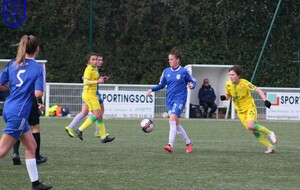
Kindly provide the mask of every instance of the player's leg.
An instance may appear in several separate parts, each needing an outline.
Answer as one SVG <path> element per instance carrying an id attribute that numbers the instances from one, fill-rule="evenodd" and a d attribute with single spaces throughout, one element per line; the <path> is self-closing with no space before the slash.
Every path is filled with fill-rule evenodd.
<path id="1" fill-rule="evenodd" d="M 255 131 L 258 131 L 268 136 L 270 140 L 273 144 L 276 144 L 277 142 L 277 137 L 274 132 L 269 130 L 269 129 L 264 126 L 257 123 L 255 123 L 253 127 L 254 132 Z"/>
<path id="2" fill-rule="evenodd" d="M 248 121 L 253 121 L 248 124 L 248 129 L 253 131 L 260 132 L 270 137 L 271 142 L 274 144 L 277 142 L 277 138 L 275 134 L 271 131 L 265 127 L 257 123 L 257 111 L 254 107 L 254 109 L 250 109 L 248 112 Z"/>
<path id="3" fill-rule="evenodd" d="M 69 126 L 71 127 L 69 128 L 74 128 L 81 120 L 87 116 L 89 111 L 88 106 L 84 103 L 82 103 L 82 109 L 80 113 L 76 115 L 72 121 Z"/>
<path id="4" fill-rule="evenodd" d="M 177 116 L 176 119 L 176 129 L 177 133 L 184 141 L 186 145 L 186 151 L 187 153 L 191 153 L 192 151 L 192 143 L 186 132 L 183 127 L 182 127 L 180 123 L 179 118 L 182 112 L 184 107 L 184 103 L 180 101 L 175 103 L 173 107 L 171 113 L 173 113 Z"/>
<path id="5" fill-rule="evenodd" d="M 176 102 L 172 105 L 167 105 L 167 107 L 169 111 L 170 118 L 169 119 L 170 130 L 169 131 L 169 142 L 167 146 L 164 146 L 164 149 L 169 152 L 173 152 L 173 148 L 176 136 L 177 131 L 179 135 L 187 142 L 186 145 L 188 145 L 189 149 L 190 149 L 188 153 L 192 152 L 191 151 L 191 144 L 192 144 L 188 136 L 185 131 L 180 124 L 179 119 L 180 116 L 182 112 L 183 107 L 183 102 L 179 101 L 177 102 Z"/>
<path id="6" fill-rule="evenodd" d="M 29 131 L 24 133 L 23 133 L 21 137 L 20 138 L 21 141 L 24 145 L 26 149 L 25 154 L 26 162 L 26 166 L 30 179 L 32 183 L 32 188 L 35 189 L 50 189 L 53 187 L 46 185 L 42 184 L 39 180 L 38 172 L 37 167 L 36 159 L 35 157 L 36 143 L 31 132 Z"/>
<path id="7" fill-rule="evenodd" d="M 82 109 L 81 112 L 77 114 L 69 125 L 65 127 L 65 129 L 68 135 L 73 138 L 74 137 L 73 128 L 83 119 L 88 115 L 89 109 L 88 111 L 88 107 L 83 101 L 82 105 Z"/>
<path id="8" fill-rule="evenodd" d="M 168 114 L 170 115 L 169 120 L 169 127 L 170 125 L 169 132 L 169 138 L 168 145 L 164 146 L 163 148 L 170 153 L 174 152 L 173 151 L 174 144 L 176 136 L 176 130 L 177 132 L 176 125 L 176 120 L 178 119 L 177 115 L 176 115 L 173 113 Z"/>
<path id="9" fill-rule="evenodd" d="M 103 120 L 104 108 L 103 100 L 100 96 L 99 99 L 99 101 L 101 109 L 101 116 L 100 120 Z M 98 125 L 96 123 L 95 128 L 95 135 L 98 139 L 99 137 L 100 139 L 101 135 L 99 131 Z"/>
<path id="10" fill-rule="evenodd" d="M 103 119 L 98 119 L 96 122 L 97 125 L 99 130 L 101 141 L 103 143 L 107 143 L 112 141 L 116 138 L 114 137 L 109 137 L 109 135 L 110 134 L 106 133 L 106 129 L 104 124 Z"/>
<path id="11" fill-rule="evenodd" d="M 177 127 L 177 134 L 179 134 L 184 141 L 186 145 L 186 151 L 187 153 L 191 153 L 192 151 L 192 141 L 191 141 L 183 127 L 182 127 L 180 123 Z"/>
<path id="12" fill-rule="evenodd" d="M 0 142 L 0 158 L 2 158 L 8 153 L 15 143 L 16 141 L 16 139 L 12 136 L 4 133 L 1 137 Z"/>
<path id="13" fill-rule="evenodd" d="M 25 121 L 20 118 L 13 115 L 9 115 L 5 114 L 4 113 L 3 118 L 6 124 L 5 128 L 3 130 L 3 134 L 0 140 L 0 158 L 4 157 L 13 146 L 19 138 L 23 132 L 26 132 L 30 130 L 27 120 L 25 120 Z M 27 123 L 27 125 L 24 124 Z"/>
<path id="14" fill-rule="evenodd" d="M 255 122 L 253 120 L 249 120 L 247 123 L 248 128 L 250 132 L 254 134 L 254 135 L 262 145 L 268 148 L 272 147 L 273 146 L 264 135 L 261 134 L 261 132 L 257 131 L 251 129 L 254 125 Z"/>
<path id="15" fill-rule="evenodd" d="M 90 115 L 78 129 L 76 129 L 77 136 L 82 140 L 83 140 L 82 133 L 83 131 L 92 125 L 95 121 L 101 117 L 101 110 L 99 101 L 97 97 L 96 96 L 88 97 L 83 95 L 83 99 L 84 101 L 87 105 L 89 109 L 93 114 L 94 115 Z"/>
<path id="16" fill-rule="evenodd" d="M 103 117 L 104 109 L 104 105 L 102 100 L 100 99 L 99 101 L 101 109 L 101 113 L 100 117 L 96 122 L 96 126 L 97 124 L 96 128 L 98 129 L 98 133 L 101 139 L 102 144 L 103 143 L 107 143 L 112 141 L 116 138 L 114 137 L 109 137 L 109 135 L 106 131 L 106 129 L 104 123 Z M 97 135 L 96 136 L 97 138 Z"/>
<path id="17" fill-rule="evenodd" d="M 41 144 L 40 125 L 38 124 L 34 125 L 30 125 L 32 133 L 33 136 L 37 144 L 36 153 L 36 162 L 39 164 L 47 162 L 47 160 L 48 158 L 44 156 L 41 156 L 40 151 Z"/>
<path id="18" fill-rule="evenodd" d="M 191 141 L 183 127 L 181 125 L 179 121 L 179 119 L 184 107 L 184 102 L 180 101 L 176 101 L 178 102 L 175 102 L 172 108 L 171 114 L 175 115 L 174 116 L 174 121 L 176 122 L 176 126 L 175 128 L 178 135 L 182 138 L 186 145 L 186 151 L 187 153 L 191 153 L 192 151 L 192 141 Z M 172 124 L 170 122 L 170 128 Z M 172 139 L 172 136 L 171 137 Z"/>
<path id="19" fill-rule="evenodd" d="M 15 144 L 13 146 L 13 153 L 12 160 L 14 165 L 21 165 L 21 160 L 19 154 L 19 150 L 20 142 L 18 139 Z"/>
<path id="20" fill-rule="evenodd" d="M 28 120 L 29 126 L 30 124 L 31 131 L 37 145 L 36 152 L 36 159 L 37 163 L 43 163 L 47 162 L 47 157 L 44 157 L 40 155 L 40 151 L 41 139 L 40 131 L 41 131 L 39 123 L 40 123 L 40 111 L 37 102 L 36 98 L 34 98 L 30 114 Z"/>
<path id="21" fill-rule="evenodd" d="M 255 122 L 256 122 L 257 118 L 257 114 L 256 109 L 249 109 L 247 112 L 240 114 L 239 115 L 240 118 L 242 123 L 250 132 L 254 134 L 255 138 L 257 138 L 260 143 L 268 149 L 272 149 L 273 147 L 273 145 L 258 131 L 253 130 Z"/>

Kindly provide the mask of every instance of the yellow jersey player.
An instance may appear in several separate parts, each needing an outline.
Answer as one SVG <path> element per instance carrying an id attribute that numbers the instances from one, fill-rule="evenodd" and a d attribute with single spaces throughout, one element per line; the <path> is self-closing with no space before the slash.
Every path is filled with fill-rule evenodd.
<path id="1" fill-rule="evenodd" d="M 96 93 L 98 97 L 101 109 L 101 113 L 100 120 L 99 118 L 96 122 L 96 131 L 95 136 L 101 138 L 101 142 L 104 143 L 110 142 L 116 138 L 114 137 L 110 138 L 108 133 L 106 133 L 106 129 L 104 123 L 103 117 L 104 111 L 104 102 L 102 98 L 101 99 L 101 94 L 99 93 L 99 89 L 97 89 L 97 93 Z M 87 105 L 83 100 L 82 102 L 82 108 L 81 112 L 77 114 L 69 125 L 65 127 L 65 129 L 68 135 L 73 138 L 74 136 L 73 132 L 73 128 L 83 119 L 88 115 L 89 111 L 89 109 Z M 99 54 L 97 54 L 97 60 L 98 74 L 99 72 L 99 68 L 102 66 L 103 62 L 103 56 Z M 108 77 L 106 76 L 103 77 L 105 83 L 108 79 Z M 97 87 L 99 87 L 98 84 Z"/>
<path id="2" fill-rule="evenodd" d="M 245 79 L 241 78 L 242 71 L 240 66 L 236 65 L 229 69 L 229 75 L 230 81 L 226 82 L 226 95 L 223 95 L 220 97 L 221 101 L 228 100 L 232 98 L 239 118 L 243 126 L 247 128 L 258 140 L 261 144 L 267 148 L 265 152 L 266 154 L 275 153 L 275 148 L 274 144 L 277 142 L 277 138 L 274 132 L 271 131 L 257 122 L 257 111 L 255 103 L 250 91 L 254 91 L 258 93 L 264 102 L 266 107 L 269 108 L 271 107 L 271 103 L 267 99 L 263 91 Z M 267 135 L 271 142 L 268 141 L 263 134 Z"/>
<path id="3" fill-rule="evenodd" d="M 92 113 L 79 128 L 75 131 L 80 139 L 83 140 L 83 136 L 82 131 L 86 129 L 90 126 L 95 122 L 96 122 L 99 128 L 100 132 L 103 136 L 106 139 L 101 139 L 102 141 L 109 142 L 115 139 L 111 138 L 106 135 L 105 127 L 103 127 L 102 115 L 101 108 L 97 94 L 97 88 L 98 84 L 103 83 L 104 83 L 106 79 L 102 77 L 99 77 L 99 74 L 97 68 L 97 57 L 98 57 L 96 53 L 90 53 L 87 58 L 88 59 L 88 63 L 86 68 L 84 72 L 83 80 L 84 88 L 82 95 L 82 98 L 88 107 L 89 111 L 93 112 Z"/>

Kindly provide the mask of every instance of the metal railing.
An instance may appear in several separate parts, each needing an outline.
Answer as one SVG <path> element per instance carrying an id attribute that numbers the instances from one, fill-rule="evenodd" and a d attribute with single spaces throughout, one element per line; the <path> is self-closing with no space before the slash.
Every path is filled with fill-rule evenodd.
<path id="1" fill-rule="evenodd" d="M 82 88 L 82 83 L 47 83 L 46 86 L 45 103 L 46 109 L 53 105 L 59 105 L 64 107 L 68 109 L 71 115 L 75 115 L 81 111 L 81 106 L 82 102 L 81 98 Z M 136 85 L 114 84 L 102 84 L 100 87 L 100 93 L 102 89 L 103 90 L 108 90 L 131 91 L 146 91 L 154 85 Z M 155 93 L 155 117 L 163 117 L 164 112 L 166 112 L 165 100 L 166 96 L 166 89 L 163 89 Z M 261 99 L 257 93 L 251 93 L 254 99 L 257 107 L 258 114 L 258 118 L 265 118 L 266 110 L 264 103 Z M 284 93 L 282 92 L 293 93 L 300 93 L 300 88 L 278 88 L 264 87 L 260 87 L 265 93 L 270 92 L 279 92 Z M 229 111 L 232 119 L 237 117 L 235 111 L 231 108 Z M 184 116 L 185 111 L 182 115 Z M 197 93 L 196 91 L 192 93 Z"/>

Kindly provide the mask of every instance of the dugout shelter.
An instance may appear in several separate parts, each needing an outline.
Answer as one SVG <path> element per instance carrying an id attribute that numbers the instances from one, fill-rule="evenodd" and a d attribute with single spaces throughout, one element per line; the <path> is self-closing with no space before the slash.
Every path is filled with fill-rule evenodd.
<path id="1" fill-rule="evenodd" d="M 188 94 L 187 98 L 186 107 L 185 118 L 190 118 L 190 106 L 193 105 L 199 105 L 198 92 L 202 85 L 205 78 L 209 78 L 210 84 L 214 90 L 216 95 L 216 99 L 215 103 L 216 103 L 218 107 L 216 113 L 218 119 L 218 114 L 220 109 L 224 109 L 226 111 L 225 118 L 229 118 L 228 117 L 230 106 L 230 101 L 220 101 L 220 95 L 224 95 L 225 93 L 225 83 L 229 80 L 228 73 L 229 68 L 233 66 L 234 65 L 211 65 L 195 64 L 191 64 L 185 66 L 197 80 L 197 84 L 196 88 L 192 90 L 188 88 Z M 232 107 L 231 113 L 234 113 L 234 109 L 232 105 L 231 107 Z"/>

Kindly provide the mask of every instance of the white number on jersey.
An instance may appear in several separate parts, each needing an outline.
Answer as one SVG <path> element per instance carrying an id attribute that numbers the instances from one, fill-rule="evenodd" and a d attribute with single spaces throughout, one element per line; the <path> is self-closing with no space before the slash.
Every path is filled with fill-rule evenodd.
<path id="1" fill-rule="evenodd" d="M 20 75 L 26 72 L 26 70 L 20 70 L 17 75 L 17 77 L 19 81 L 19 83 L 15 85 L 18 87 L 22 86 L 23 82 L 23 81 Z"/>

